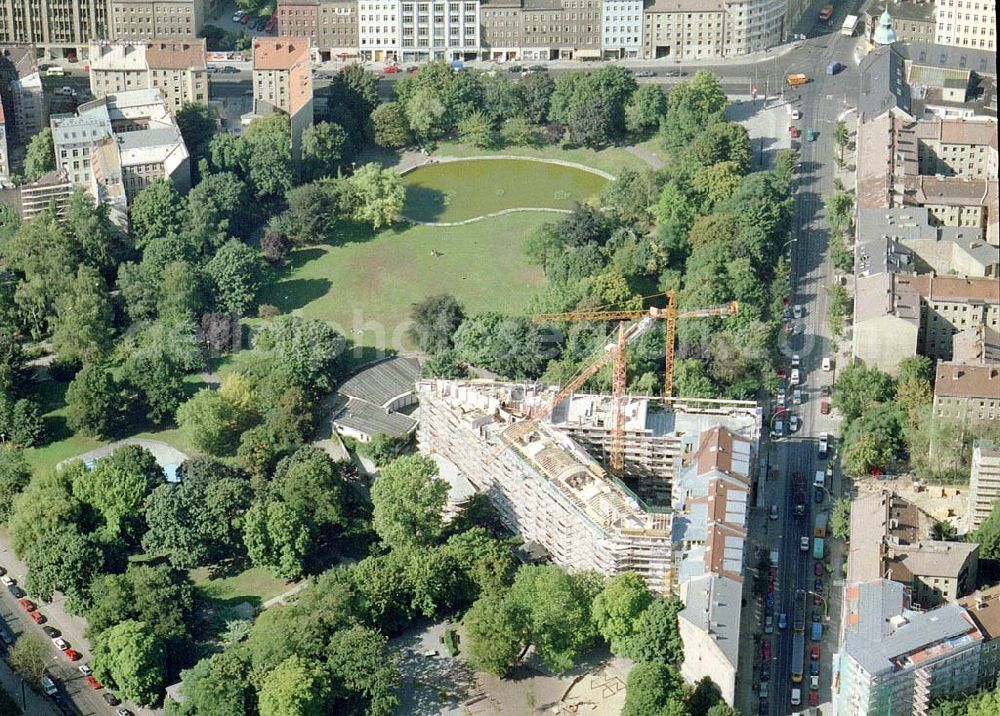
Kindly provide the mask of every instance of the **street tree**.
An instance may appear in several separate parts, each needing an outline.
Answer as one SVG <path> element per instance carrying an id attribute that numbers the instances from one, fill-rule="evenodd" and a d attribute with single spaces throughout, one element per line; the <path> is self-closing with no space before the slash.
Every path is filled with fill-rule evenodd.
<path id="1" fill-rule="evenodd" d="M 47 602 L 51 601 L 54 592 L 58 591 L 66 597 L 68 610 L 79 615 L 91 602 L 92 596 L 90 590 L 91 583 L 105 569 L 101 542 L 95 536 L 81 534 L 74 525 L 65 525 L 48 531 L 37 540 L 24 558 L 29 572 L 24 586 L 28 592 Z"/>
<path id="2" fill-rule="evenodd" d="M 430 458 L 420 455 L 411 455 L 398 458 L 382 469 L 371 490 L 373 527 L 384 542 L 394 548 L 406 546 L 429 546 L 437 540 L 443 528 L 441 514 L 447 499 L 448 483 L 438 477 L 437 465 Z"/>
<path id="3" fill-rule="evenodd" d="M 9 523 L 11 550 L 19 557 L 23 559 L 48 531 L 64 526 L 81 523 L 85 518 L 85 506 L 72 495 L 72 484 L 77 475 L 85 471 L 84 464 L 77 462 L 62 469 L 36 475 L 15 500 Z"/>
<path id="4" fill-rule="evenodd" d="M 11 648 L 6 657 L 10 667 L 27 679 L 34 686 L 40 686 L 41 677 L 45 674 L 49 664 L 51 646 L 43 637 L 34 633 L 24 633 L 17 640 Z"/>
<path id="5" fill-rule="evenodd" d="M 98 634 L 92 643 L 94 675 L 105 685 L 115 689 L 123 697 L 138 704 L 153 704 L 161 697 L 166 677 L 163 645 L 146 624 L 132 620 L 126 620 Z"/>
<path id="6" fill-rule="evenodd" d="M 831 515 L 831 531 L 834 536 L 845 541 L 850 538 L 850 517 L 851 503 L 850 498 L 839 498 L 835 501 Z"/>
<path id="7" fill-rule="evenodd" d="M 624 572 L 610 579 L 599 594 L 593 599 L 593 620 L 600 635 L 609 643 L 613 654 L 626 656 L 631 653 L 631 643 L 639 629 L 641 616 L 653 601 L 653 596 L 642 577 L 633 572 Z"/>
<path id="8" fill-rule="evenodd" d="M 850 132 L 846 122 L 842 120 L 837 120 L 833 134 L 833 138 L 840 151 L 839 158 L 839 163 L 843 165 L 844 157 L 844 152 L 850 140 Z"/>
<path id="9" fill-rule="evenodd" d="M 6 523 L 12 514 L 14 500 L 27 486 L 31 479 L 32 473 L 22 451 L 11 446 L 4 445 L 0 450 L 0 523 Z"/>

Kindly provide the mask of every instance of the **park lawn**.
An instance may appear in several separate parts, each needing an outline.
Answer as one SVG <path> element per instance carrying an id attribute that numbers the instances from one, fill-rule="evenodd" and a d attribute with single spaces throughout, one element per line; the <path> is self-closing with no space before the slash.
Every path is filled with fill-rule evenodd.
<path id="1" fill-rule="evenodd" d="M 231 576 L 211 577 L 209 568 L 198 568 L 189 571 L 190 577 L 205 598 L 227 606 L 234 606 L 242 602 L 247 602 L 257 608 L 266 601 L 287 591 L 291 587 L 284 580 L 273 577 L 267 568 L 252 567 Z"/>
<path id="2" fill-rule="evenodd" d="M 559 145 L 547 145 L 539 147 L 525 147 L 511 146 L 496 150 L 484 150 L 468 144 L 450 140 L 440 140 L 433 153 L 437 156 L 468 157 L 491 155 L 504 155 L 563 160 L 577 163 L 603 171 L 615 176 L 625 167 L 641 170 L 648 168 L 646 162 L 620 147 L 610 147 L 599 150 L 595 150 L 583 147 L 565 148 Z"/>
<path id="3" fill-rule="evenodd" d="M 443 293 L 454 294 L 469 315 L 484 311 L 513 314 L 522 312 L 533 294 L 545 283 L 541 269 L 528 264 L 521 247 L 523 237 L 541 224 L 559 217 L 548 212 L 524 212 L 495 217 L 461 226 L 447 228 L 412 225 L 383 231 L 368 239 L 311 247 L 292 252 L 288 266 L 261 291 L 260 302 L 276 306 L 280 311 L 327 321 L 360 349 L 410 350 L 414 347 L 405 334 L 412 304 L 427 296 Z"/>
<path id="4" fill-rule="evenodd" d="M 35 475 L 53 470 L 58 463 L 98 448 L 112 441 L 77 435 L 71 432 L 66 422 L 67 410 L 65 399 L 68 382 L 48 380 L 38 384 L 34 392 L 40 403 L 45 435 L 52 439 L 41 447 L 25 449 L 24 455 Z M 189 455 L 199 453 L 190 444 L 180 430 L 172 427 L 159 430 L 137 432 L 123 437 L 134 437 L 162 441 Z M 203 385 L 201 378 L 195 374 L 184 378 L 191 393 Z"/>

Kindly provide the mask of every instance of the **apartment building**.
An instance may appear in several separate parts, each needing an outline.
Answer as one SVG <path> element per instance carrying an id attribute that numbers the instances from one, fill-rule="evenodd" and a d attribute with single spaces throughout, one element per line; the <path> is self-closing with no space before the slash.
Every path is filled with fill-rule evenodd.
<path id="1" fill-rule="evenodd" d="M 1 44 L 0 49 L 0 92 L 5 112 L 8 141 L 19 146 L 26 146 L 32 137 L 48 125 L 48 104 L 46 100 L 37 64 L 35 47 L 27 44 Z"/>
<path id="2" fill-rule="evenodd" d="M 970 496 L 966 523 L 968 532 L 978 529 L 991 513 L 995 504 L 1000 498 L 1000 445 L 988 440 L 979 440 L 974 444 L 970 480 Z"/>
<path id="3" fill-rule="evenodd" d="M 157 90 L 145 89 L 114 94 L 80 105 L 75 116 L 65 115 L 52 118 L 51 122 L 57 169 L 63 171 L 74 186 L 83 188 L 109 208 L 113 221 L 122 226 L 127 225 L 127 209 L 135 195 L 154 180 L 165 179 L 171 182 L 183 193 L 190 189 L 190 169 L 189 156 L 177 125 Z"/>
<path id="4" fill-rule="evenodd" d="M 260 116 L 276 109 L 289 115 L 291 128 L 291 146 L 293 158 L 299 158 L 302 131 L 313 124 L 313 90 L 310 57 L 310 40 L 306 37 L 287 37 L 269 38 L 261 37 L 255 39 L 253 45 L 253 79 L 254 115 Z"/>
<path id="5" fill-rule="evenodd" d="M 978 565 L 979 545 L 974 543 L 941 541 L 929 539 L 931 526 L 936 521 L 908 500 L 890 491 L 882 490 L 855 499 L 851 504 L 848 582 L 854 583 L 886 578 L 903 585 L 908 603 L 927 609 L 946 602 L 953 602 L 971 592 L 975 586 Z"/>
<path id="6" fill-rule="evenodd" d="M 322 62 L 338 58 L 357 57 L 360 42 L 359 27 L 359 3 L 354 0 L 280 0 L 276 8 L 277 34 L 282 37 L 309 37 Z"/>
<path id="7" fill-rule="evenodd" d="M 185 104 L 193 102 L 206 104 L 208 100 L 208 86 L 206 56 L 206 41 L 202 39 L 154 38 L 142 41 L 94 44 L 90 46 L 90 88 L 95 98 L 138 89 L 155 89 L 160 92 L 169 110 L 175 113 Z"/>
<path id="8" fill-rule="evenodd" d="M 361 0 L 358 4 L 359 52 L 361 60 L 378 62 L 398 60 L 400 48 L 399 28 L 401 4 L 398 0 Z"/>
<path id="9" fill-rule="evenodd" d="M 897 41 L 902 42 L 922 42 L 933 43 L 935 39 L 937 23 L 935 15 L 935 4 L 931 2 L 917 2 L 913 0 L 896 0 L 887 4 L 884 8 L 892 16 L 892 27 L 895 32 Z"/>
<path id="10" fill-rule="evenodd" d="M 206 0 L 110 0 L 111 39 L 122 40 L 139 40 L 153 38 L 174 37 L 197 38 L 205 24 Z"/>
<path id="11" fill-rule="evenodd" d="M 998 157 L 997 122 L 989 119 L 973 120 L 934 120 L 916 122 L 906 129 L 916 142 L 918 171 L 921 175 L 931 175 L 967 179 L 981 179 L 996 178 L 999 166 Z"/>
<path id="12" fill-rule="evenodd" d="M 569 59 L 596 60 L 601 58 L 601 30 L 602 0 L 523 0 L 522 10 L 523 32 L 522 59 L 533 60 Z"/>
<path id="13" fill-rule="evenodd" d="M 984 590 L 978 590 L 974 594 L 958 601 L 976 624 L 983 636 L 979 668 L 979 684 L 981 688 L 992 688 L 996 685 L 998 671 L 1000 667 L 1000 584 Z"/>
<path id="14" fill-rule="evenodd" d="M 643 16 L 643 0 L 605 0 L 602 4 L 601 31 L 601 47 L 603 59 L 634 59 L 642 56 Z"/>
<path id="15" fill-rule="evenodd" d="M 727 14 L 724 0 L 657 0 L 645 9 L 643 41 L 645 59 L 675 59 L 679 61 L 726 55 L 727 45 Z"/>
<path id="16" fill-rule="evenodd" d="M 785 17 L 789 4 L 787 0 L 727 0 L 726 5 L 727 19 L 726 56 L 732 56 L 764 51 L 785 41 L 785 33 L 792 31 L 785 25 Z"/>
<path id="17" fill-rule="evenodd" d="M 112 32 L 109 0 L 5 0 L 0 5 L 0 42 L 13 43 L 25 43 L 39 46 L 49 51 L 77 49 L 96 39 L 110 39 Z"/>
<path id="18" fill-rule="evenodd" d="M 44 175 L 35 181 L 23 184 L 19 189 L 22 220 L 27 220 L 37 215 L 51 206 L 55 207 L 56 215 L 61 215 L 65 210 L 74 191 L 74 186 L 64 170 L 54 170 Z"/>
<path id="19" fill-rule="evenodd" d="M 479 0 L 459 0 L 422 2 L 415 0 L 401 2 L 399 12 L 399 42 L 401 61 L 406 62 L 422 62 L 438 60 L 452 61 L 478 58 L 479 49 Z"/>
<path id="20" fill-rule="evenodd" d="M 1000 364 L 971 365 L 949 361 L 942 361 L 937 364 L 935 378 L 933 408 L 935 415 L 964 423 L 989 421 L 993 422 L 1000 421 Z"/>
<path id="21" fill-rule="evenodd" d="M 680 671 L 682 676 L 690 683 L 697 683 L 708 676 L 719 689 L 723 700 L 732 707 L 735 702 L 735 690 L 739 654 L 742 584 L 733 579 L 715 574 L 708 574 L 692 579 L 682 585 L 680 597 L 685 606 L 677 615 L 678 631 L 683 644 L 683 660 Z"/>
<path id="22" fill-rule="evenodd" d="M 902 584 L 884 579 L 849 585 L 844 591 L 844 615 L 839 660 L 840 689 L 835 694 L 837 713 L 841 716 L 926 716 L 934 700 L 973 692 L 980 685 L 979 668 L 984 637 L 967 611 L 957 604 L 947 603 L 927 611 L 911 611 Z"/>
<path id="23" fill-rule="evenodd" d="M 934 41 L 938 44 L 982 49 L 996 51 L 996 0 L 936 0 L 936 32 Z"/>
<path id="24" fill-rule="evenodd" d="M 480 41 L 482 46 L 481 59 L 503 62 L 520 59 L 523 45 L 523 31 L 522 0 L 484 0 L 480 7 Z"/>

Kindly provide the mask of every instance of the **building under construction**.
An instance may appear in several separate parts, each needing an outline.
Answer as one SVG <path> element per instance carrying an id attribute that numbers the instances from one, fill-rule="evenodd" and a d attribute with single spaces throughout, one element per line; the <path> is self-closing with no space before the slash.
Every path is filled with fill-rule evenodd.
<path id="1" fill-rule="evenodd" d="M 557 564 L 573 570 L 593 569 L 607 576 L 630 570 L 641 574 L 653 590 L 662 593 L 677 591 L 678 566 L 693 555 L 708 575 L 731 547 L 730 542 L 711 555 L 713 524 L 733 515 L 732 507 L 721 508 L 721 518 L 703 505 L 712 500 L 710 480 L 719 479 L 718 473 L 687 469 L 694 459 L 704 463 L 706 454 L 736 444 L 740 453 L 724 463 L 726 471 L 742 470 L 749 495 L 751 466 L 760 430 L 760 414 L 755 404 L 741 401 L 663 400 L 652 398 L 625 398 L 624 470 L 616 476 L 602 466 L 611 446 L 612 404 L 611 396 L 575 394 L 565 399 L 541 420 L 527 419 L 553 400 L 556 391 L 542 386 L 479 380 L 421 380 L 416 387 L 421 407 L 418 436 L 421 451 L 448 460 L 476 490 L 487 494 L 509 527 L 528 542 L 538 542 Z M 703 524 L 700 541 L 691 529 L 675 529 L 675 517 L 688 524 L 693 517 Z M 692 497 L 689 473 L 704 476 L 705 488 Z M 719 441 L 719 431 L 736 436 L 736 440 Z M 682 494 L 675 494 L 674 481 L 682 478 Z M 732 559 L 725 562 L 731 573 Z"/>

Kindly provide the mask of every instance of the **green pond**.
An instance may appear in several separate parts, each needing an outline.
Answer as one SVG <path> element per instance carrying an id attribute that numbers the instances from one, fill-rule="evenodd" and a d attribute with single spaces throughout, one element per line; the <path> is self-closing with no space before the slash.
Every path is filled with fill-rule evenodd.
<path id="1" fill-rule="evenodd" d="M 543 208 L 570 209 L 575 202 L 582 202 L 599 193 L 608 180 L 596 173 L 564 165 L 521 159 L 482 159 L 431 164 L 417 169 L 401 178 L 406 190 L 405 216 L 412 220 L 428 222 L 456 222 L 512 208 Z"/>

